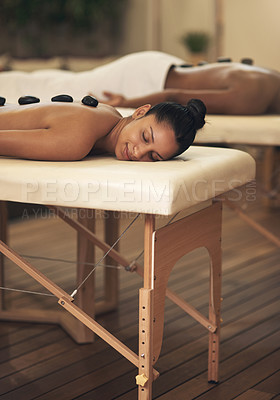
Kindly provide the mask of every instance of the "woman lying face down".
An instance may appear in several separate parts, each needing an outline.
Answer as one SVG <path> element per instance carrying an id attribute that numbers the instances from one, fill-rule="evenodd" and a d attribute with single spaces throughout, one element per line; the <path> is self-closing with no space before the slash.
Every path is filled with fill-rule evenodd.
<path id="1" fill-rule="evenodd" d="M 17 106 L 4 106 L 0 108 L 0 155 L 34 160 L 65 161 L 81 160 L 88 155 L 101 154 L 105 153 L 115 155 L 118 160 L 135 161 L 154 161 L 167 160 L 183 152 L 192 144 L 197 130 L 204 126 L 206 109 L 201 100 L 193 99 L 185 106 L 174 103 L 160 103 L 153 107 L 146 105 L 140 107 L 129 117 L 122 117 L 117 110 L 110 106 L 101 103 L 95 108 L 76 103 L 57 103 L 33 104 Z"/>

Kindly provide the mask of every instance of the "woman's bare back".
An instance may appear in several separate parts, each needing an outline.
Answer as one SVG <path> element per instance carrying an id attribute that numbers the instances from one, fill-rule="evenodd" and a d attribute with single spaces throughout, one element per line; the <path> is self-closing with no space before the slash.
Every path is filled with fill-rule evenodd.
<path id="1" fill-rule="evenodd" d="M 230 113 L 236 113 L 238 107 L 242 110 L 255 106 L 261 110 L 257 113 L 270 112 L 280 112 L 280 73 L 260 67 L 251 66 L 239 63 L 215 63 L 189 68 L 175 67 L 170 70 L 167 77 L 165 88 L 170 90 L 175 88 L 192 91 L 227 91 L 231 96 L 229 97 Z M 254 101 L 254 104 L 249 104 Z"/>
<path id="2" fill-rule="evenodd" d="M 69 104 L 63 103 L 52 103 L 40 104 L 35 104 L 20 106 L 5 106 L 0 108 L 0 155 L 14 156 L 23 158 L 47 160 L 63 160 L 80 159 L 87 155 L 97 141 L 108 133 L 118 123 L 121 118 L 120 114 L 113 108 L 103 104 L 99 104 L 97 108 L 88 107 L 81 104 L 73 103 Z"/>

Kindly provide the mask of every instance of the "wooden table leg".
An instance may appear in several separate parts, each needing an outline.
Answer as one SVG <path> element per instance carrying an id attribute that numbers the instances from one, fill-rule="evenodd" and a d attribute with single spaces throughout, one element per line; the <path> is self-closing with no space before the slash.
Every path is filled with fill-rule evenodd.
<path id="1" fill-rule="evenodd" d="M 221 244 L 218 239 L 212 245 L 212 247 L 208 249 L 211 260 L 210 271 L 209 303 L 209 321 L 217 327 L 215 332 L 209 331 L 209 338 L 208 361 L 208 381 L 212 383 L 217 383 L 219 379 L 219 356 L 220 340 L 221 308 L 221 297 L 222 275 L 222 255 Z M 221 213 L 220 218 L 221 220 Z M 220 235 L 221 237 L 221 230 Z"/>
<path id="2" fill-rule="evenodd" d="M 279 197 L 280 199 L 279 190 L 279 183 L 280 177 L 279 179 L 280 171 L 279 156 L 280 152 L 276 147 L 272 146 L 266 146 L 264 152 L 263 168 L 262 181 L 262 188 L 265 193 L 265 195 L 262 199 L 263 204 L 267 207 L 279 207 Z"/>
<path id="3" fill-rule="evenodd" d="M 110 310 L 114 310 L 118 307 L 119 291 L 119 272 L 117 268 L 104 268 L 104 286 L 105 302 L 110 306 Z M 105 242 L 111 245 L 115 242 L 119 235 L 119 218 L 115 218 L 121 215 L 115 212 L 107 211 L 107 217 L 105 220 Z M 119 264 L 110 257 L 108 255 L 105 259 L 105 264 L 115 266 Z M 118 244 L 113 248 L 118 251 Z"/>
<path id="4" fill-rule="evenodd" d="M 87 262 L 94 263 L 95 259 L 95 250 L 94 246 L 85 236 L 78 233 L 77 238 L 77 284 L 78 286 L 94 267 L 91 265 L 82 264 Z M 90 276 L 78 291 L 75 297 L 75 304 L 88 314 L 90 317 L 94 318 L 95 314 L 95 273 L 92 273 Z M 93 232 L 95 231 L 95 217 L 94 210 L 82 209 L 78 209 L 78 221 L 84 226 Z M 78 320 L 77 323 L 77 338 L 78 342 L 92 342 L 94 339 L 94 333 Z"/>
<path id="5" fill-rule="evenodd" d="M 153 248 L 152 244 L 153 240 L 153 233 L 155 229 L 155 219 L 154 215 L 146 215 L 145 220 L 144 245 L 144 288 L 140 289 L 139 296 L 139 365 L 138 376 L 135 378 L 138 385 L 138 400 L 152 400 L 153 369 L 153 314 L 154 316 L 153 307 L 153 277 L 152 254 Z"/>
<path id="6" fill-rule="evenodd" d="M 7 233 L 8 226 L 7 219 L 8 221 L 7 205 L 5 201 L 0 201 L 0 240 L 1 240 L 5 243 L 7 243 L 8 231 Z M 0 286 L 4 287 L 5 286 L 4 273 L 5 273 L 4 266 L 4 256 L 1 252 L 0 255 Z M 5 309 L 5 302 L 4 291 L 0 289 L 0 309 L 3 310 Z"/>

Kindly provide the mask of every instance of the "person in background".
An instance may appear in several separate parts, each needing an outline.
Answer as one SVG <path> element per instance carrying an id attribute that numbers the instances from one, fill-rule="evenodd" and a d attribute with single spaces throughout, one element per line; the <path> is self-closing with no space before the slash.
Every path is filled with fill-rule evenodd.
<path id="1" fill-rule="evenodd" d="M 166 53 L 154 51 L 145 51 L 127 55 L 107 64 L 89 71 L 81 72 L 75 72 L 55 70 L 43 70 L 30 73 L 15 71 L 0 73 L 0 96 L 7 98 L 7 102 L 15 103 L 19 97 L 30 94 L 38 97 L 47 102 L 52 96 L 63 93 L 71 95 L 75 100 L 79 100 L 85 95 L 91 93 L 100 101 L 113 106 L 135 108 L 147 103 L 154 105 L 160 102 L 173 101 L 184 105 L 192 98 L 199 98 L 204 102 L 209 113 L 235 115 L 253 115 L 269 113 L 280 113 L 280 73 L 263 68 L 240 63 L 226 62 L 209 64 L 187 68 L 184 65 L 184 60 Z"/>

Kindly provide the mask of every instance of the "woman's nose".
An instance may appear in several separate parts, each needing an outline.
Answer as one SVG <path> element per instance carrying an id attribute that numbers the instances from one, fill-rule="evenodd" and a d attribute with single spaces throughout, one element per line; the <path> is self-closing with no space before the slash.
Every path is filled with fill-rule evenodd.
<path id="1" fill-rule="evenodd" d="M 147 151 L 147 150 L 144 145 L 135 145 L 134 148 L 133 154 L 136 159 L 137 160 L 141 160 L 145 155 Z"/>

